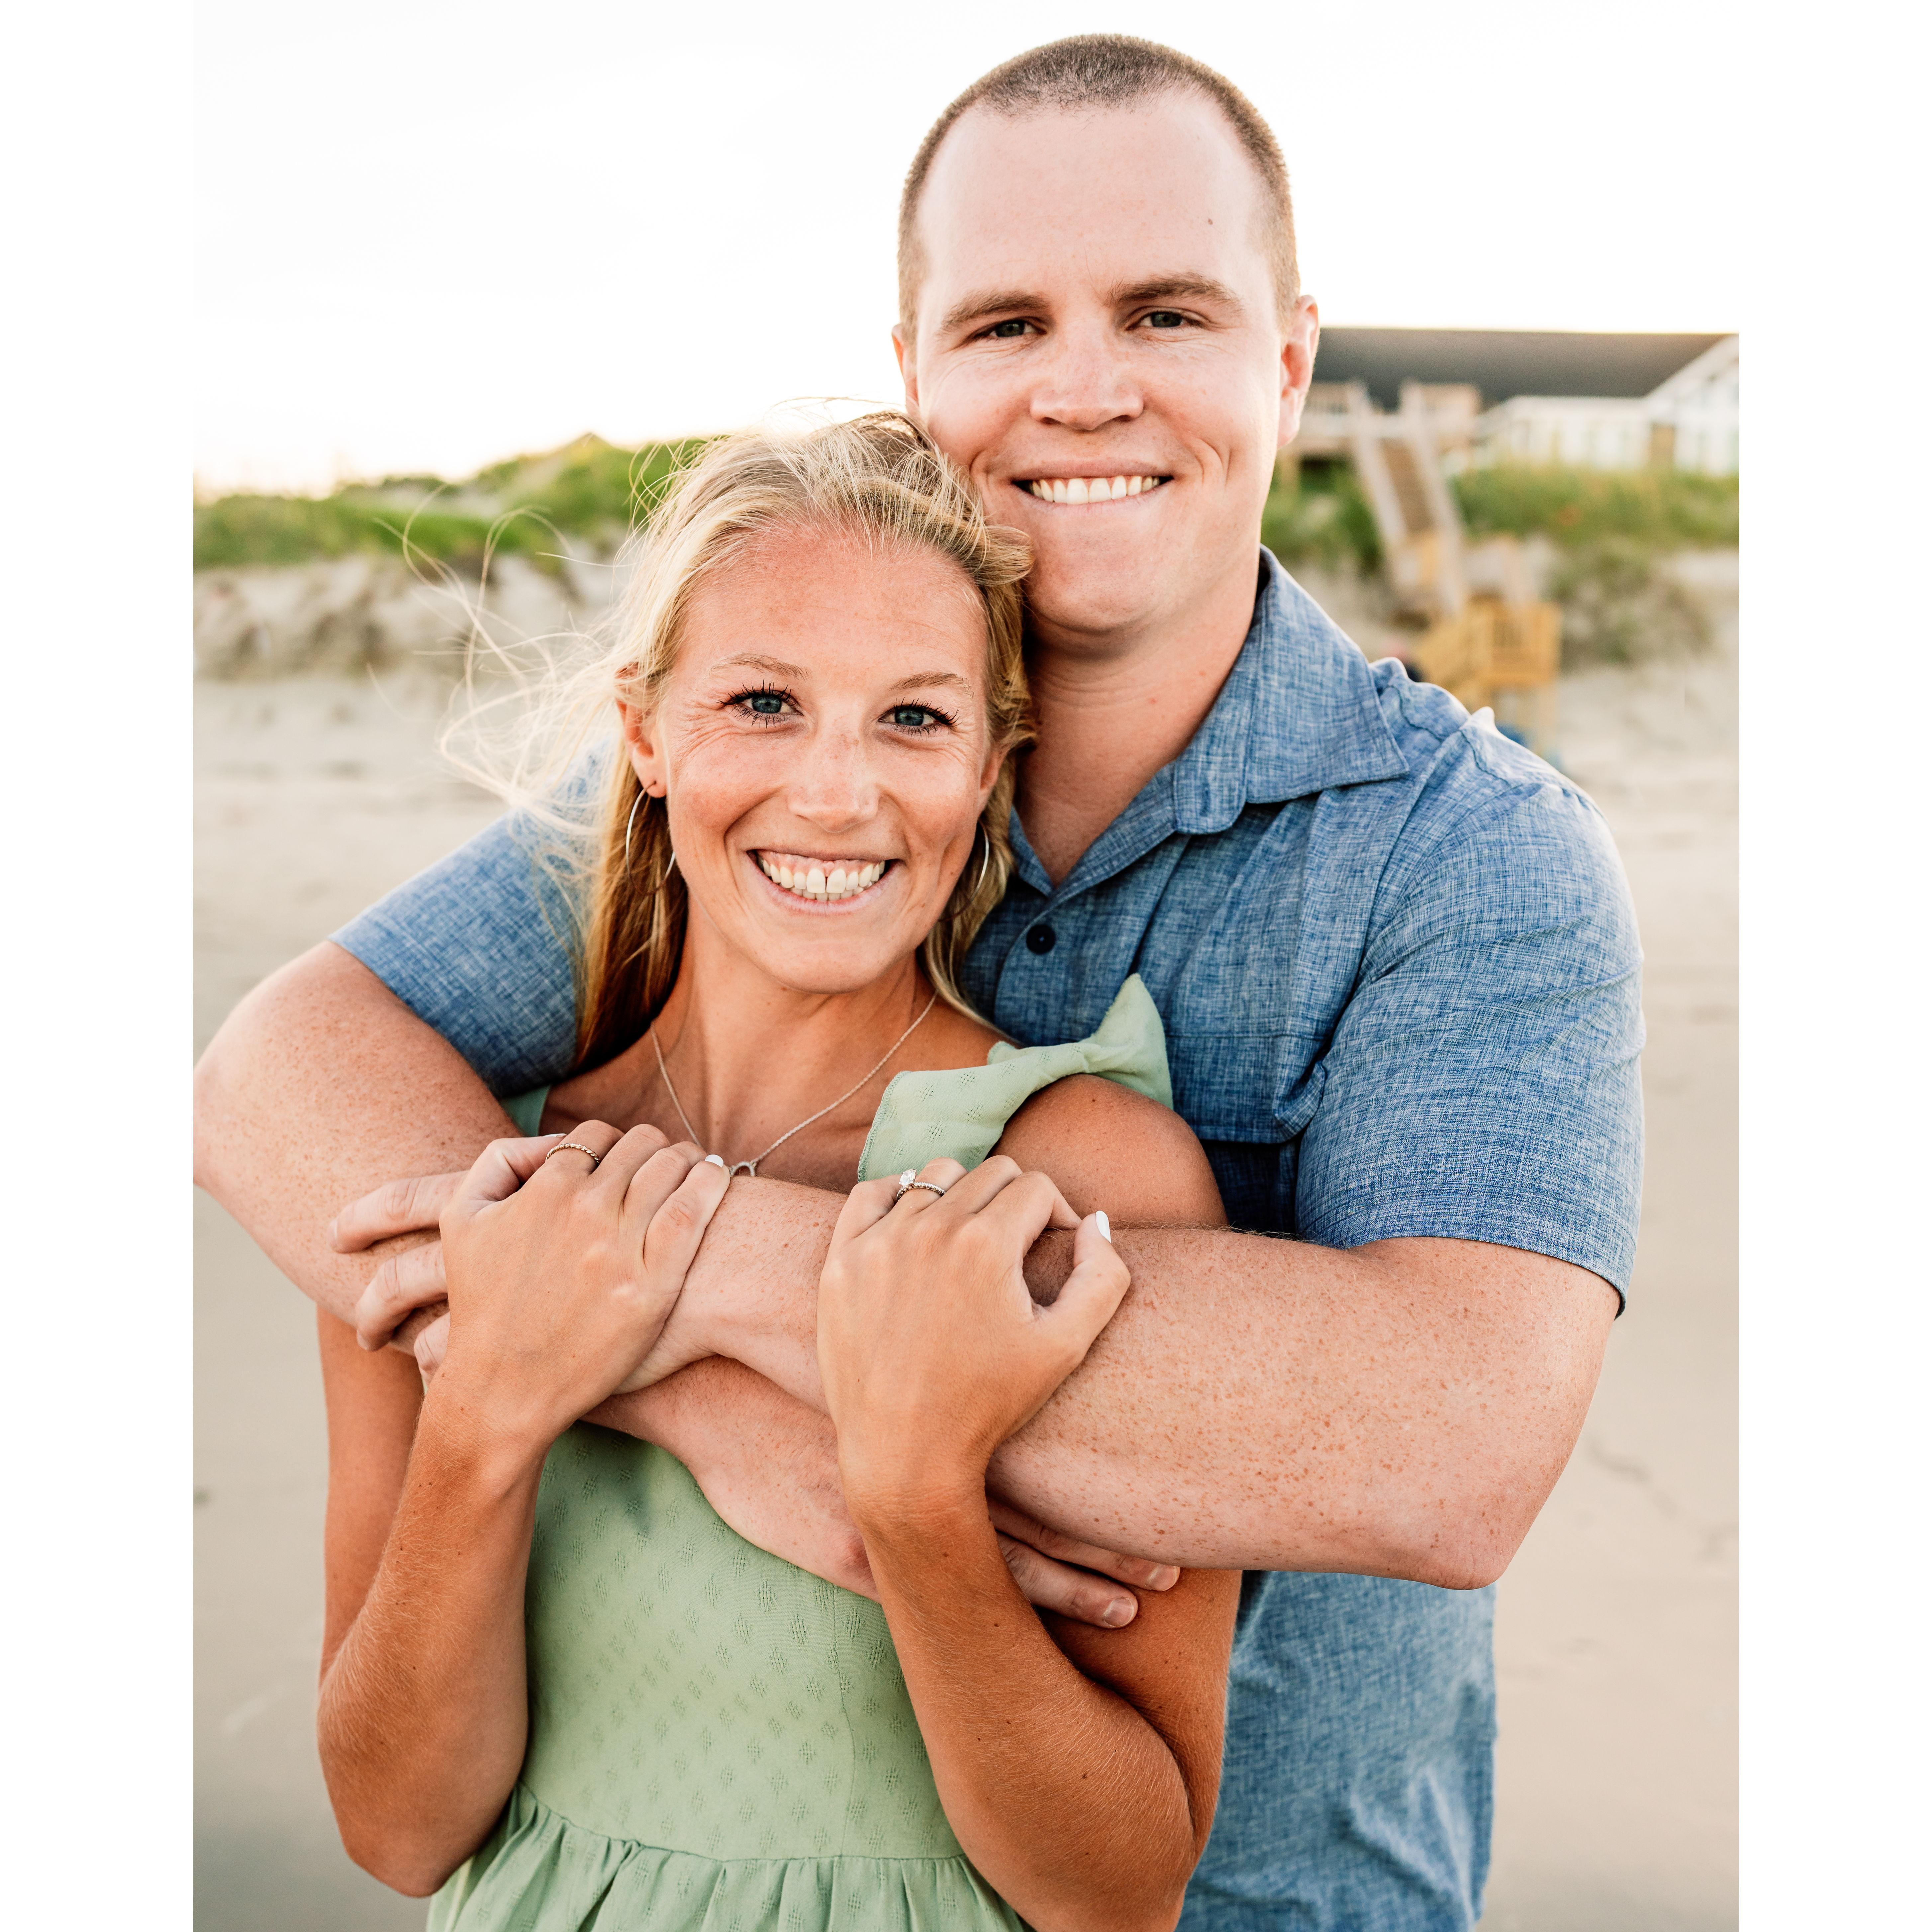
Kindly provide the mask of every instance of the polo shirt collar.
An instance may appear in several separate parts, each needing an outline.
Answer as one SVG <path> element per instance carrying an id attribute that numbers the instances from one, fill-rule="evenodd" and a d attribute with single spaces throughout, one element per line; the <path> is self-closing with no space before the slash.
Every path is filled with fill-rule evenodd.
<path id="1" fill-rule="evenodd" d="M 1370 669 L 1360 652 L 1264 548 L 1255 613 L 1244 645 L 1208 715 L 1180 755 L 1155 775 L 1118 819 L 1099 836 L 1056 893 L 1014 814 L 1012 832 L 1021 880 L 1051 901 L 1065 900 L 1113 876 L 1177 832 L 1190 837 L 1225 832 L 1249 803 L 1282 802 L 1334 787 L 1406 777 L 1409 770 L 1383 717 Z"/>
<path id="2" fill-rule="evenodd" d="M 1372 673 L 1364 655 L 1264 548 L 1253 622 L 1244 647 L 1210 711 L 1186 749 L 1170 766 L 1174 829 L 1190 836 L 1226 831 L 1248 804 L 1280 802 L 1341 786 L 1403 778 L 1410 770 L 1384 718 Z"/>

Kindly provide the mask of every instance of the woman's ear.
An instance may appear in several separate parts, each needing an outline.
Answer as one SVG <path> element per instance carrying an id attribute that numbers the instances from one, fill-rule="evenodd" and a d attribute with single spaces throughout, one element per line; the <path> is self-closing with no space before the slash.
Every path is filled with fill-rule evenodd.
<path id="1" fill-rule="evenodd" d="M 655 718 L 620 698 L 617 703 L 627 752 L 641 788 L 648 795 L 661 798 L 666 795 L 667 783 Z"/>

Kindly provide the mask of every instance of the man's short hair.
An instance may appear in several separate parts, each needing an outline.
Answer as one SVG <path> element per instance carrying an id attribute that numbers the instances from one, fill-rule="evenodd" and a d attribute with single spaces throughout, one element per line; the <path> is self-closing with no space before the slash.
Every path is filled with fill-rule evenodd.
<path id="1" fill-rule="evenodd" d="M 924 266 L 916 230 L 918 207 L 932 162 L 946 134 L 965 112 L 977 106 L 1013 119 L 1043 112 L 1112 109 L 1166 92 L 1184 92 L 1204 96 L 1219 106 L 1256 170 L 1264 190 L 1264 216 L 1281 319 L 1286 322 L 1300 295 L 1289 180 L 1280 146 L 1266 122 L 1244 94 L 1216 70 L 1169 47 L 1134 37 L 1096 33 L 1065 38 L 1024 52 L 980 77 L 947 106 L 923 139 L 908 172 L 899 206 L 898 255 L 901 321 L 911 327 Z"/>

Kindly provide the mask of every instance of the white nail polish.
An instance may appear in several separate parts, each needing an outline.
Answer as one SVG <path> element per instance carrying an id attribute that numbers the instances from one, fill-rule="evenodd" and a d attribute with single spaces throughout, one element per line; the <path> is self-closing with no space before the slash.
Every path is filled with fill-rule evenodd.
<path id="1" fill-rule="evenodd" d="M 710 1154 L 704 1157 L 706 1164 L 711 1164 L 722 1168 L 725 1165 L 721 1156 L 716 1154 Z"/>
<path id="2" fill-rule="evenodd" d="M 1096 1210 L 1094 1218 L 1098 1230 L 1102 1238 L 1111 1244 L 1111 1228 L 1109 1220 L 1105 1210 Z"/>

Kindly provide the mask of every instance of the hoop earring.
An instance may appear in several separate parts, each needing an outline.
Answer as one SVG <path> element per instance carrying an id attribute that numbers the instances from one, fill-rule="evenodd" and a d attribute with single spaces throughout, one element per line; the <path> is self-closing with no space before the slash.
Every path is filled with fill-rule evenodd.
<path id="1" fill-rule="evenodd" d="M 979 873 L 971 896 L 972 899 L 976 899 L 985 886 L 992 851 L 992 842 L 982 825 L 979 829 L 979 836 L 986 842 Z"/>
<path id="2" fill-rule="evenodd" d="M 625 865 L 627 870 L 630 863 L 632 833 L 638 812 L 648 794 L 640 789 L 631 808 L 626 826 L 624 849 Z"/>

